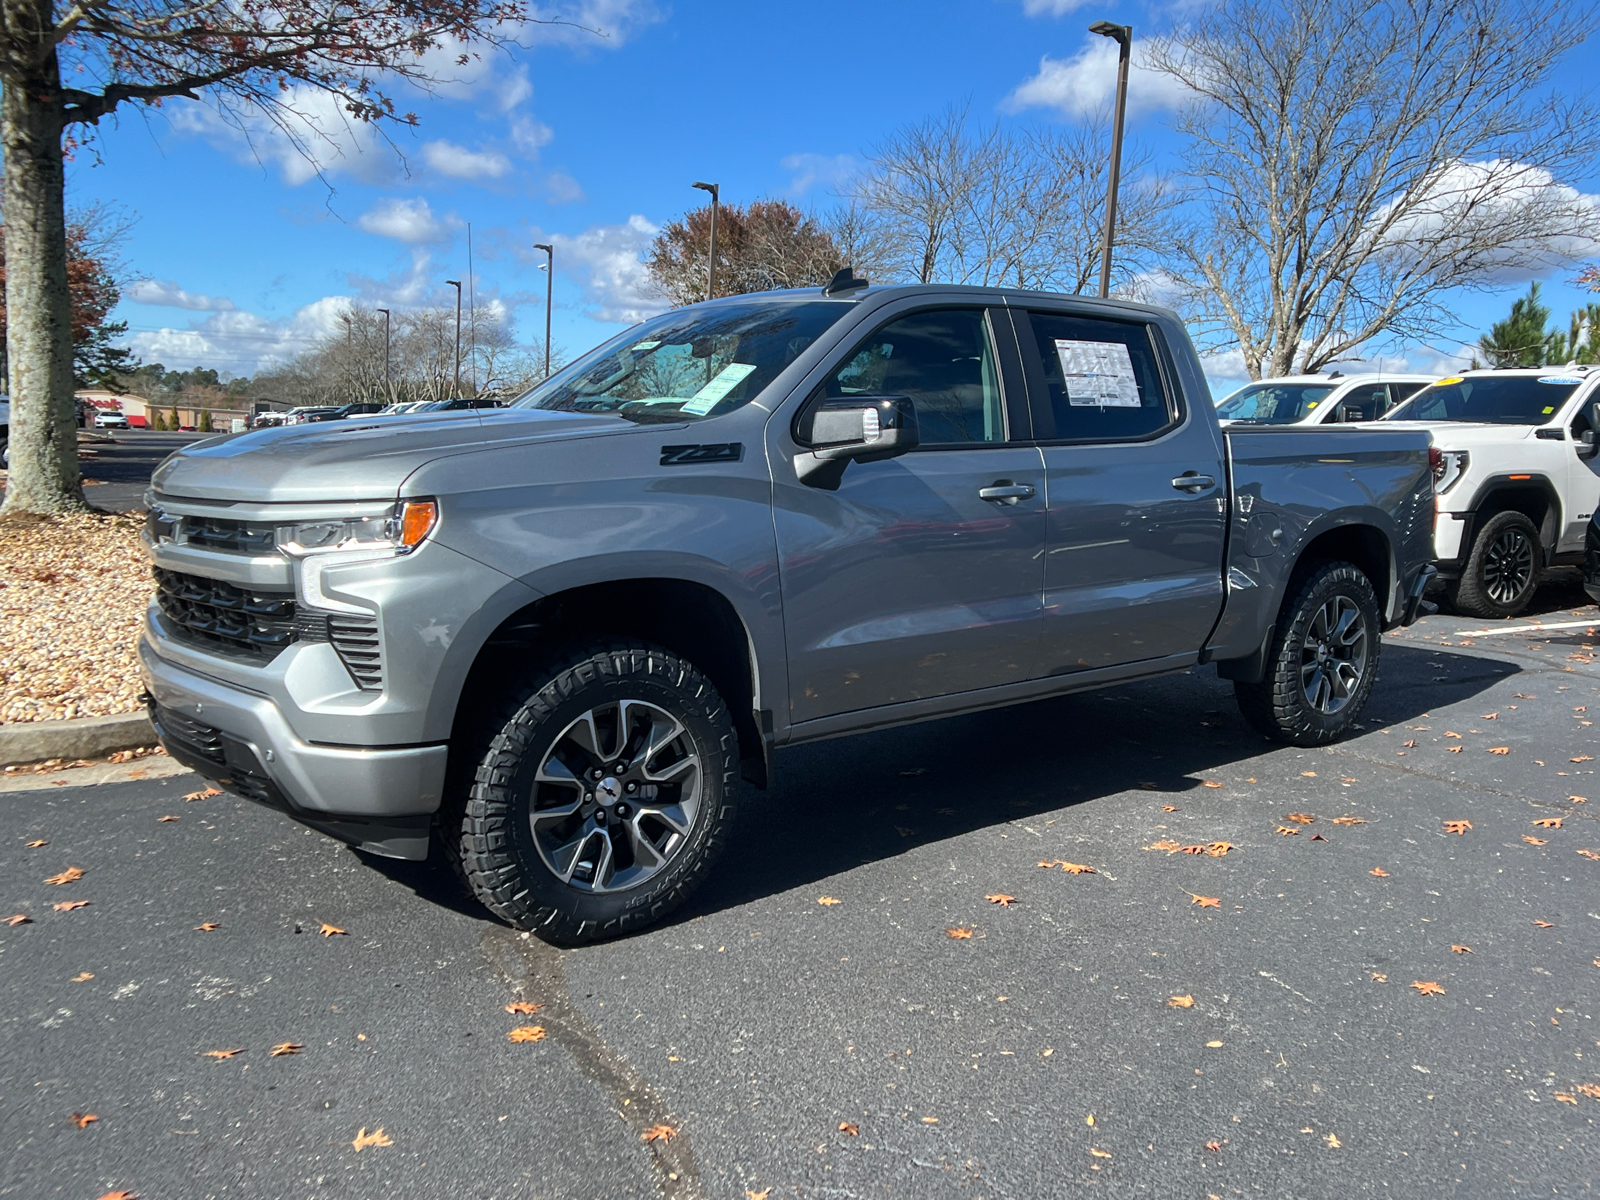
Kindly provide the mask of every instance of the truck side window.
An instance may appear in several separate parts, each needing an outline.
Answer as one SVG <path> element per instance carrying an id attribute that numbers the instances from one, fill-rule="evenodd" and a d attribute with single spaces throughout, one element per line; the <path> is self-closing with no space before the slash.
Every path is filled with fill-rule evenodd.
<path id="1" fill-rule="evenodd" d="M 922 446 L 1003 442 L 1006 438 L 998 371 L 982 309 L 951 309 L 918 312 L 890 323 L 871 334 L 824 384 L 828 398 L 895 395 L 911 397 L 916 410 Z"/>
<path id="2" fill-rule="evenodd" d="M 1177 413 L 1165 392 L 1148 331 L 1143 325 L 1056 313 L 1034 311 L 1029 314 L 1040 357 L 1055 423 L 1055 441 L 1118 441 L 1146 438 L 1175 423 Z"/>

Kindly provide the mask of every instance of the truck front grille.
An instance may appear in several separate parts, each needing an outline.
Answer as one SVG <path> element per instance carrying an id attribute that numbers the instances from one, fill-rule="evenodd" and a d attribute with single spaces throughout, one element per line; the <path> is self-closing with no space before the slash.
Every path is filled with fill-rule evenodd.
<path id="1" fill-rule="evenodd" d="M 270 660 L 295 639 L 295 601 L 293 593 L 244 588 L 224 581 L 203 578 L 157 567 L 152 569 L 158 586 L 157 603 L 178 636 L 190 641 Z"/>
<path id="2" fill-rule="evenodd" d="M 189 545 L 208 550 L 259 555 L 272 552 L 275 547 L 275 531 L 272 525 L 254 525 L 234 519 L 189 516 L 183 519 L 182 530 L 184 539 Z"/>

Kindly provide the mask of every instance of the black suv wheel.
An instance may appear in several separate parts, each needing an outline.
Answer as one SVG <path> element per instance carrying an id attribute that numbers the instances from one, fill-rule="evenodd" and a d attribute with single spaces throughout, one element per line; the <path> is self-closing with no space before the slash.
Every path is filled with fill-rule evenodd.
<path id="1" fill-rule="evenodd" d="M 1459 580 L 1454 583 L 1450 595 L 1452 606 L 1464 614 L 1487 619 L 1503 619 L 1517 616 L 1530 604 L 1537 589 L 1544 562 L 1543 550 L 1535 524 L 1521 512 L 1508 511 L 1496 514 L 1483 523 L 1477 532 Z"/>
<path id="2" fill-rule="evenodd" d="M 1368 701 L 1377 676 L 1380 645 L 1381 618 L 1376 596 L 1367 575 L 1350 563 L 1337 561 L 1321 565 L 1295 587 L 1280 611 L 1265 678 L 1260 683 L 1235 682 L 1236 702 L 1250 724 L 1267 736 L 1298 746 L 1317 746 L 1332 742 L 1347 732 Z"/>
<path id="3" fill-rule="evenodd" d="M 737 739 L 723 701 L 711 683 L 691 664 L 660 648 L 618 642 L 585 648 L 538 672 L 512 704 L 477 768 L 460 831 L 460 864 L 479 901 L 510 924 L 558 945 L 583 944 L 652 923 L 682 902 L 706 875 L 731 830 L 738 765 Z"/>

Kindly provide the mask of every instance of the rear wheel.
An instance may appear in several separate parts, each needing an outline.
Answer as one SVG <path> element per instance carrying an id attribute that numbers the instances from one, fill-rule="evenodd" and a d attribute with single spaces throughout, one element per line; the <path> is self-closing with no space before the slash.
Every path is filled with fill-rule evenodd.
<path id="1" fill-rule="evenodd" d="M 1377 676 L 1381 618 L 1376 596 L 1366 575 L 1350 563 L 1330 561 L 1303 580 L 1281 610 L 1265 678 L 1258 683 L 1235 682 L 1236 699 L 1243 715 L 1257 730 L 1275 739 L 1301 746 L 1319 746 L 1340 738 L 1359 716 L 1369 698 Z"/>
<path id="2" fill-rule="evenodd" d="M 681 903 L 706 875 L 732 828 L 738 743 L 724 704 L 711 683 L 690 664 L 660 648 L 618 643 L 586 648 L 536 673 L 512 704 L 478 766 L 461 825 L 461 864 L 480 902 L 511 924 L 559 945 L 579 945 L 650 924 Z"/>
<path id="3" fill-rule="evenodd" d="M 1533 599 L 1543 567 L 1543 550 L 1535 524 L 1521 512 L 1509 511 L 1496 514 L 1483 523 L 1475 537 L 1460 578 L 1453 586 L 1450 596 L 1453 607 L 1465 614 L 1488 619 L 1504 619 L 1514 617 L 1526 609 Z"/>

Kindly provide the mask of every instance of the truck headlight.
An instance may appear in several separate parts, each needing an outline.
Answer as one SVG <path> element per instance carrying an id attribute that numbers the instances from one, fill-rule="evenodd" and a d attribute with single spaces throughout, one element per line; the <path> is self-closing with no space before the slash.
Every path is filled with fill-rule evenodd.
<path id="1" fill-rule="evenodd" d="M 281 552 L 296 562 L 297 597 L 302 606 L 318 611 L 367 614 L 370 610 L 329 597 L 323 589 L 323 575 L 329 569 L 385 560 L 411 553 L 426 539 L 438 522 L 438 505 L 433 499 L 401 500 L 388 515 L 309 521 L 277 528 L 276 544 Z"/>
<path id="2" fill-rule="evenodd" d="M 1447 492 L 1466 474 L 1470 459 L 1467 451 L 1434 451 L 1433 470 L 1436 496 Z"/>

